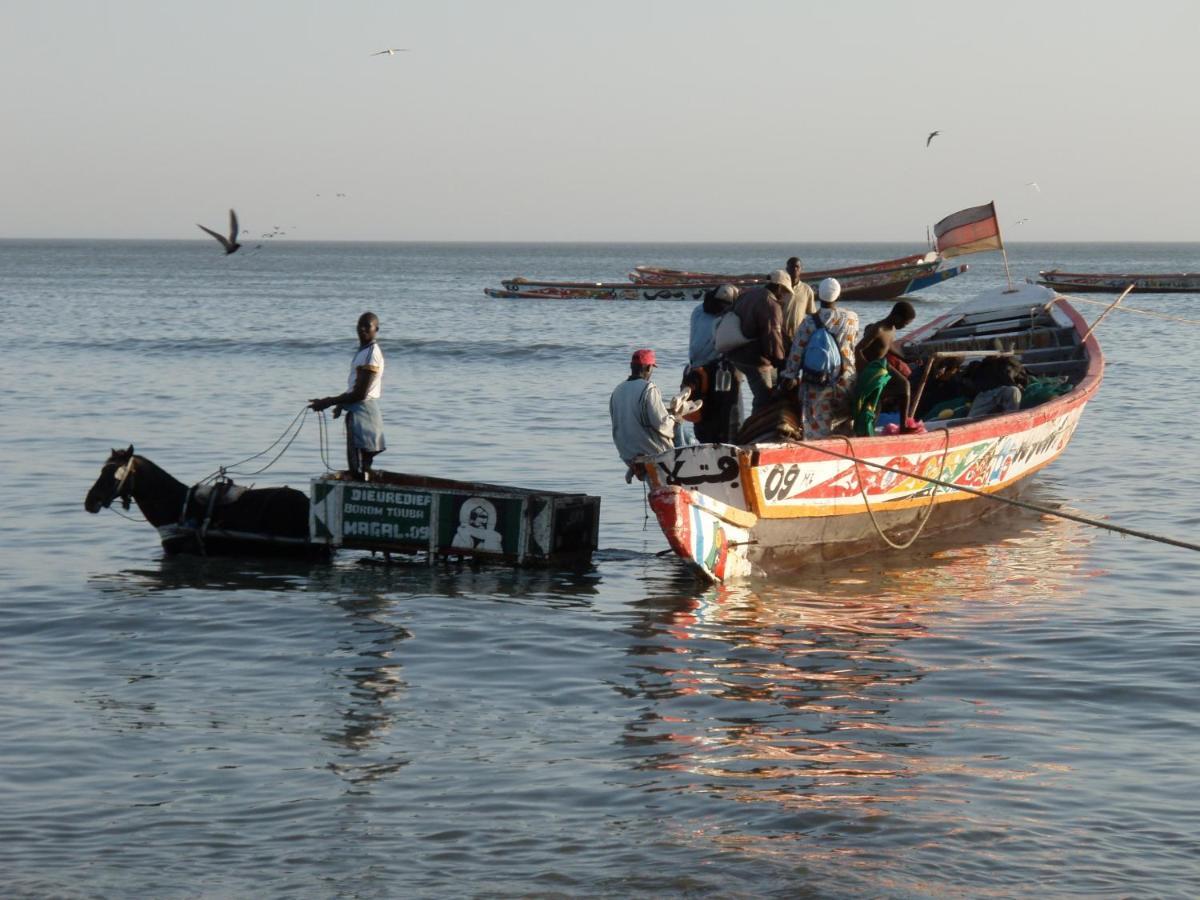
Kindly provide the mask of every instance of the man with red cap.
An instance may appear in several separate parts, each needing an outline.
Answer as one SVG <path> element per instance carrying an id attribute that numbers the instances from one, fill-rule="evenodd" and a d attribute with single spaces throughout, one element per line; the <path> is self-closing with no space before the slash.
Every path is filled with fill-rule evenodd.
<path id="1" fill-rule="evenodd" d="M 630 376 L 614 390 L 610 398 L 610 412 L 613 440 L 621 458 L 627 465 L 626 481 L 630 482 L 634 476 L 643 478 L 640 457 L 657 455 L 672 448 L 675 425 L 685 415 L 699 408 L 700 401 L 689 401 L 682 394 L 673 398 L 669 409 L 664 405 L 659 388 L 650 379 L 652 371 L 656 366 L 655 352 L 651 349 L 639 349 L 632 354 Z"/>

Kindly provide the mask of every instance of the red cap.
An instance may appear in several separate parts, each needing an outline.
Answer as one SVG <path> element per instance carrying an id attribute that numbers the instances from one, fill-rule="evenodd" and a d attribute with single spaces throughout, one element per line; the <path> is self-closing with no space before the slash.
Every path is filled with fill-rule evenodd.
<path id="1" fill-rule="evenodd" d="M 656 359 L 655 352 L 651 349 L 638 349 L 632 356 L 632 364 L 643 366 L 656 366 Z"/>

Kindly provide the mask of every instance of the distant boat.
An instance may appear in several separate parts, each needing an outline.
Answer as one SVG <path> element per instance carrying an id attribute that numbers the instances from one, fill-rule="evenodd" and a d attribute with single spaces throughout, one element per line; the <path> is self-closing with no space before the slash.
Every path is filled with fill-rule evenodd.
<path id="1" fill-rule="evenodd" d="M 655 301 L 676 300 L 698 302 L 703 300 L 706 292 L 724 282 L 641 283 L 611 282 L 570 282 L 536 281 L 520 278 L 502 281 L 503 290 L 484 288 L 488 296 L 510 299 L 583 299 Z M 896 268 L 845 274 L 839 277 L 842 300 L 889 300 L 920 290 L 962 274 L 969 269 L 966 265 L 935 271 L 940 261 L 904 265 Z M 810 273 L 804 273 L 805 281 L 809 282 Z"/>
<path id="2" fill-rule="evenodd" d="M 1026 284 L 1012 293 L 993 291 L 939 317 L 906 337 L 913 357 L 941 352 L 993 352 L 997 340 L 1021 356 L 1025 368 L 1033 374 L 1065 377 L 1072 388 L 1066 393 L 1031 408 L 1009 413 L 937 423 L 927 433 L 741 445 L 701 444 L 675 448 L 646 460 L 649 501 L 670 546 L 703 580 L 720 582 L 792 568 L 798 565 L 885 547 L 880 531 L 895 541 L 906 540 L 923 524 L 925 534 L 960 528 L 1001 505 L 978 494 L 1016 495 L 1034 474 L 1064 451 L 1085 407 L 1100 386 L 1105 366 L 1099 345 L 1081 316 L 1061 297 L 1044 288 Z"/>
<path id="3" fill-rule="evenodd" d="M 667 283 L 702 282 L 706 284 L 743 284 L 766 283 L 769 273 L 732 274 L 708 273 L 640 265 L 629 275 L 630 280 L 637 283 Z M 903 267 L 941 262 L 936 250 L 889 260 L 831 269 L 804 271 L 804 280 L 808 283 L 817 283 L 826 277 L 838 277 L 898 269 Z"/>
<path id="4" fill-rule="evenodd" d="M 1058 290 L 1091 293 L 1120 293 L 1133 284 L 1132 293 L 1200 293 L 1200 273 L 1165 273 L 1161 274 L 1139 273 L 1134 274 L 1108 273 L 1069 273 L 1056 270 L 1040 271 L 1038 283 Z"/>

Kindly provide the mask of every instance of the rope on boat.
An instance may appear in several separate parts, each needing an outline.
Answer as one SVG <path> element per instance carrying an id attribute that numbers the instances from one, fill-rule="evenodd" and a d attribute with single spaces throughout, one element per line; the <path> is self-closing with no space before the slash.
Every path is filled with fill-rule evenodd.
<path id="1" fill-rule="evenodd" d="M 859 469 L 856 464 L 855 473 L 861 495 L 871 521 L 880 538 L 891 548 L 897 550 L 907 549 L 917 540 L 929 519 L 936 501 L 936 490 L 931 492 L 929 502 L 925 509 L 920 522 L 912 535 L 903 543 L 896 542 L 887 536 L 877 521 L 868 499 L 864 482 Z M 949 429 L 942 429 L 945 433 L 945 442 L 938 479 L 944 475 L 947 461 L 950 440 Z M 853 452 L 853 446 L 849 437 L 842 436 L 849 451 Z"/>
<path id="2" fill-rule="evenodd" d="M 844 454 L 808 443 L 800 442 L 801 447 L 889 472 L 913 478 L 951 490 L 963 492 L 1009 505 L 1103 529 L 1115 533 L 1179 547 L 1200 552 L 1200 545 L 1148 532 L 1107 523 L 1096 519 L 1057 510 L 1044 506 L 975 489 L 879 463 Z"/>
<path id="3" fill-rule="evenodd" d="M 324 410 L 317 412 L 319 432 L 319 451 L 322 462 L 327 472 L 333 472 L 334 470 L 329 461 L 329 452 L 330 448 L 329 441 L 328 426 Z"/>
<path id="4" fill-rule="evenodd" d="M 1187 324 L 1200 325 L 1200 321 L 1127 306 L 1120 306 L 1117 311 L 1136 313 L 1167 320 Z M 1073 303 L 1080 302 L 1108 306 L 1107 302 L 1069 295 L 1059 295 L 1067 298 Z"/>
<path id="5" fill-rule="evenodd" d="M 305 415 L 309 409 L 307 403 L 278 438 L 270 445 L 262 451 L 228 466 L 223 466 L 203 479 L 200 484 L 230 473 L 244 477 L 250 477 L 263 473 L 273 466 L 285 453 L 298 436 L 303 427 Z M 295 430 L 277 455 L 263 467 L 253 472 L 239 472 L 235 471 L 237 467 L 265 455 L 287 438 L 294 426 Z"/>

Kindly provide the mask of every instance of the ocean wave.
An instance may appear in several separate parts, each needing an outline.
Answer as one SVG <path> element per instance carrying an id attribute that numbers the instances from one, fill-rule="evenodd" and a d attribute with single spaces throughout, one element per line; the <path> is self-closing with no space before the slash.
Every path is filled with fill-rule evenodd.
<path id="1" fill-rule="evenodd" d="M 323 355 L 347 355 L 355 349 L 350 342 L 311 338 L 264 339 L 205 335 L 176 338 L 133 338 L 123 335 L 82 339 L 46 340 L 37 345 L 39 350 L 68 355 L 104 352 L 171 357 L 182 355 L 264 355 L 291 356 L 304 353 Z M 588 344 L 573 344 L 549 341 L 519 342 L 500 338 L 463 340 L 407 338 L 382 344 L 385 354 L 402 353 L 406 356 L 463 357 L 474 359 L 585 359 L 604 360 L 612 358 L 611 348 Z"/>

